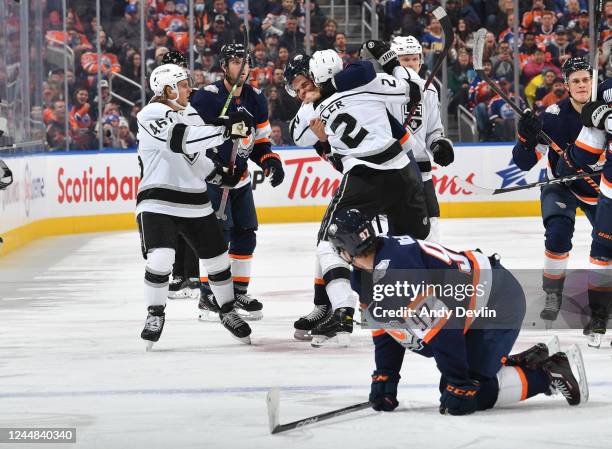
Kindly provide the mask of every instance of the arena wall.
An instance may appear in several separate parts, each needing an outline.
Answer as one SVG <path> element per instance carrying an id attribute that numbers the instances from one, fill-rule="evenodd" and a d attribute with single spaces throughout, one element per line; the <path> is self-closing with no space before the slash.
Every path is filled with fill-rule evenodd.
<path id="1" fill-rule="evenodd" d="M 28 242 L 41 237 L 64 234 L 135 229 L 136 225 L 133 212 L 139 179 L 139 168 L 136 151 L 85 151 L 59 152 L 2 156 L 13 172 L 15 181 L 8 189 L 0 192 L 0 235 L 4 240 L 0 256 Z M 434 167 L 434 180 L 441 205 L 442 217 L 476 217 L 531 216 L 539 214 L 538 188 L 492 197 L 478 197 L 459 188 L 453 180 L 454 176 L 469 180 L 479 185 L 496 188 L 536 181 L 545 175 L 544 159 L 528 173 L 520 171 L 511 161 L 511 145 L 473 144 L 456 146 L 456 162 L 447 168 Z M 281 186 L 272 188 L 257 166 L 252 165 L 253 186 L 260 223 L 319 221 L 341 178 L 327 162 L 320 159 L 312 149 L 289 147 L 281 147 L 277 150 L 285 164 L 286 178 Z"/>

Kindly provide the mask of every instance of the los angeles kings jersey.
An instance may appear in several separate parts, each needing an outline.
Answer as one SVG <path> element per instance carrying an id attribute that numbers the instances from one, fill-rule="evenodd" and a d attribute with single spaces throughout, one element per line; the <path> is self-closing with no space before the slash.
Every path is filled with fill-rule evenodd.
<path id="1" fill-rule="evenodd" d="M 324 124 L 332 152 L 341 158 L 345 173 L 357 165 L 363 165 L 380 170 L 401 169 L 409 163 L 408 157 L 395 138 L 388 114 L 387 107 L 392 104 L 402 104 L 407 101 L 409 94 L 407 84 L 402 80 L 386 74 L 376 74 L 375 78 L 366 84 L 344 92 L 337 92 L 314 106 L 314 118 L 320 117 Z"/>
<path id="2" fill-rule="evenodd" d="M 136 214 L 143 212 L 151 212 L 181 217 L 197 217 L 209 215 L 213 212 L 207 192 L 205 179 L 214 168 L 214 164 L 205 154 L 205 149 L 220 145 L 227 140 L 224 136 L 225 128 L 211 125 L 195 126 L 186 124 L 183 114 L 161 103 L 150 103 L 137 114 L 138 128 L 138 155 L 141 168 L 141 177 L 137 198 Z"/>

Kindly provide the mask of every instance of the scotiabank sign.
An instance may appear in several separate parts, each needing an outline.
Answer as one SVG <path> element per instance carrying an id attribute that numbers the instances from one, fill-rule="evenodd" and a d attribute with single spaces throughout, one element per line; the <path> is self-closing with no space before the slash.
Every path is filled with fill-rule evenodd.
<path id="1" fill-rule="evenodd" d="M 131 176 L 115 176 L 112 167 L 106 164 L 106 167 L 99 167 L 95 168 L 91 166 L 79 173 L 72 176 L 66 172 L 66 168 L 62 166 L 59 167 L 57 173 L 57 186 L 59 190 L 57 201 L 60 204 L 66 203 L 127 201 L 135 200 L 140 179 L 137 175 Z"/>

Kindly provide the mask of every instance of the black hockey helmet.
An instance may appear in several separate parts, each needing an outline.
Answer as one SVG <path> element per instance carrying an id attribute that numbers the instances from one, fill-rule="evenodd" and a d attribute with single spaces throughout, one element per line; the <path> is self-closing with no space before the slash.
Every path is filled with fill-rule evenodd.
<path id="1" fill-rule="evenodd" d="M 585 70 L 591 72 L 592 68 L 590 63 L 585 58 L 581 57 L 571 57 L 565 61 L 561 68 L 561 69 L 565 83 L 569 83 L 569 77 L 572 73 Z"/>
<path id="2" fill-rule="evenodd" d="M 298 75 L 302 75 L 309 78 L 309 68 L 310 56 L 303 54 L 297 54 L 288 62 L 284 70 L 284 74 L 285 88 L 288 93 L 293 97 L 297 97 L 297 92 L 292 88 L 292 83 Z"/>
<path id="3" fill-rule="evenodd" d="M 222 67 L 227 65 L 231 59 L 247 57 L 247 62 L 252 69 L 253 63 L 250 53 L 247 51 L 242 43 L 232 43 L 230 44 L 225 44 L 221 49 L 219 55 L 219 62 Z"/>
<path id="4" fill-rule="evenodd" d="M 353 258 L 361 255 L 376 243 L 376 235 L 372 224 L 358 209 L 349 209 L 338 214 L 328 229 L 328 235 L 329 239 L 332 244 L 341 255 L 344 251 Z"/>
<path id="5" fill-rule="evenodd" d="M 161 61 L 161 64 L 174 64 L 184 68 L 188 67 L 187 66 L 187 61 L 185 57 L 181 52 L 175 50 L 171 50 L 164 54 Z"/>

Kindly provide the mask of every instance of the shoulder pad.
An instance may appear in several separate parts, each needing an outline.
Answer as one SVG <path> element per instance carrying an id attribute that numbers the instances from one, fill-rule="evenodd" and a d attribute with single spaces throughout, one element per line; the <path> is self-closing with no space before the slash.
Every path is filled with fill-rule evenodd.
<path id="1" fill-rule="evenodd" d="M 204 90 L 214 93 L 219 93 L 219 91 L 218 86 L 217 86 L 213 84 L 210 84 L 206 86 L 205 85 Z"/>
<path id="2" fill-rule="evenodd" d="M 168 106 L 158 102 L 154 102 L 146 105 L 137 115 L 137 119 L 143 121 L 155 120 L 160 118 L 165 117 L 167 112 L 174 111 Z"/>
<path id="3" fill-rule="evenodd" d="M 560 108 L 558 104 L 553 104 L 549 106 L 548 106 L 545 111 L 547 113 L 555 115 L 559 115 L 560 112 Z"/>

